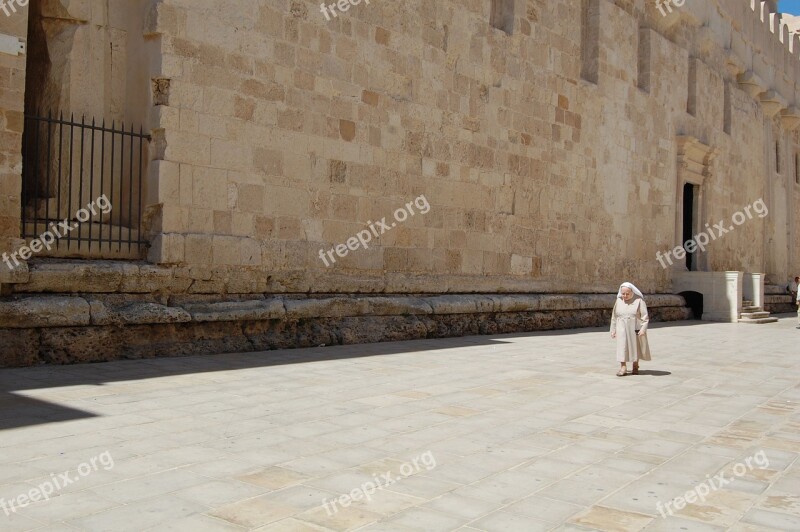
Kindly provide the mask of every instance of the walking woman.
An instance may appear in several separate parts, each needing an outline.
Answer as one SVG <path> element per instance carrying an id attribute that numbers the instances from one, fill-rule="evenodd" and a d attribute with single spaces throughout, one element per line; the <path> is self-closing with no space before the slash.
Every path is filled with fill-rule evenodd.
<path id="1" fill-rule="evenodd" d="M 647 308 L 642 294 L 632 283 L 626 282 L 620 286 L 612 313 L 611 320 L 611 337 L 617 339 L 616 356 L 620 366 L 617 376 L 625 376 L 627 372 L 626 362 L 632 362 L 632 369 L 631 374 L 636 375 L 639 370 L 638 360 L 651 361 L 650 352 L 646 334 L 649 318 Z"/>

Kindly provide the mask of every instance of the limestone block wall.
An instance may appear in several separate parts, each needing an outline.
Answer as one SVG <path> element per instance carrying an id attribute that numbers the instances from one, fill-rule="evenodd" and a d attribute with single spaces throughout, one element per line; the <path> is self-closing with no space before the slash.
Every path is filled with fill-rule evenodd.
<path id="1" fill-rule="evenodd" d="M 189 292 L 611 292 L 622 279 L 632 279 L 646 292 L 667 292 L 680 263 L 662 269 L 655 255 L 681 244 L 682 183 L 688 178 L 702 182 L 695 224 L 716 223 L 762 198 L 770 216 L 750 219 L 713 243 L 699 260 L 704 269 L 767 272 L 767 282 L 780 282 L 800 259 L 797 92 L 799 39 L 789 35 L 770 2 L 704 0 L 688 2 L 664 18 L 650 0 L 518 0 L 502 30 L 491 26 L 491 2 L 421 1 L 361 3 L 331 18 L 313 0 L 142 0 L 96 4 L 87 0 L 63 0 L 34 3 L 49 22 L 74 27 L 54 55 L 62 72 L 57 101 L 143 123 L 153 136 L 145 202 L 151 247 L 148 260 L 187 280 Z M 396 209 L 424 195 L 430 207 L 327 267 L 319 255 L 342 246 L 375 220 L 392 219 Z M 19 165 L 0 186 L 10 186 L 9 209 L 0 211 L 0 239 L 19 236 Z M 23 13 L 13 22 L 24 37 Z M 3 93 L 22 106 L 22 93 Z M 10 141 L 11 156 L 20 149 Z"/>
<path id="2" fill-rule="evenodd" d="M 768 27 L 774 17 L 751 11 L 748 2 L 693 1 L 664 18 L 651 3 L 597 0 L 598 82 L 582 80 L 581 1 L 518 1 L 511 35 L 490 25 L 490 2 L 421 1 L 362 3 L 328 21 L 313 0 L 222 1 L 209 5 L 181 0 L 155 2 L 145 32 L 160 45 L 160 65 L 152 74 L 170 87 L 151 115 L 159 147 L 151 169 L 153 227 L 151 262 L 187 268 L 202 281 L 234 275 L 276 292 L 612 291 L 623 277 L 636 280 L 645 291 L 669 291 L 672 271 L 661 267 L 654 257 L 679 243 L 680 188 L 677 137 L 688 136 L 709 149 L 699 224 L 716 223 L 761 198 L 770 207 L 770 217 L 750 219 L 709 247 L 705 259 L 708 269 L 754 271 L 783 276 L 797 255 L 798 221 L 789 215 L 798 202 L 793 163 L 798 139 L 782 113 L 796 103 L 797 58 Z M 319 250 L 329 250 L 422 194 L 432 205 L 429 213 L 413 217 L 326 268 Z M 775 169 L 775 143 L 780 142 L 781 171 Z"/>
<path id="3" fill-rule="evenodd" d="M 0 254 L 16 248 L 23 243 L 20 238 L 21 196 L 21 182 L 22 158 L 21 149 L 24 120 L 24 98 L 26 65 L 25 54 L 15 55 L 7 53 L 0 53 Z M 25 41 L 27 33 L 27 17 L 28 7 L 17 7 L 17 11 L 7 16 L 3 14 L 0 18 L 0 34 Z M 4 266 L 0 270 L 0 291 L 4 291 L 4 284 L 13 281 L 24 281 L 27 277 L 26 268 L 12 271 Z"/>

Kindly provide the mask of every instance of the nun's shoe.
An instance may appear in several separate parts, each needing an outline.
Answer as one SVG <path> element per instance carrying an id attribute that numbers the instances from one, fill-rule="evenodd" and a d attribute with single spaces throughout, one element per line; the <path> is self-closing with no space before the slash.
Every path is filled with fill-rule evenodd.
<path id="1" fill-rule="evenodd" d="M 622 368 L 616 373 L 616 376 L 620 377 L 626 375 L 626 369 Z"/>
<path id="2" fill-rule="evenodd" d="M 631 374 L 634 375 L 638 375 L 639 373 L 639 369 L 638 364 L 634 364 L 632 368 Z"/>

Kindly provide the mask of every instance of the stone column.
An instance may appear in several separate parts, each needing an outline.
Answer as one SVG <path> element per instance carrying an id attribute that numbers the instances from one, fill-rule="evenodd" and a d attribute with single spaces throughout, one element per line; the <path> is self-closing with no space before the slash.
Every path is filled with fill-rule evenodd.
<path id="1" fill-rule="evenodd" d="M 738 271 L 725 271 L 725 276 L 726 288 L 725 295 L 730 313 L 730 322 L 737 322 L 742 308 L 743 273 Z"/>
<path id="2" fill-rule="evenodd" d="M 752 301 L 754 306 L 763 308 L 764 304 L 764 285 L 765 273 L 743 273 L 743 284 L 742 291 L 744 299 Z"/>

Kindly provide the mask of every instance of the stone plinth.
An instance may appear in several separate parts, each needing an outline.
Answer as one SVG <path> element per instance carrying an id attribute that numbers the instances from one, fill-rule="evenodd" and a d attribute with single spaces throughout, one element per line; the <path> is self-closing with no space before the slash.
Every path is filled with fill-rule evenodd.
<path id="1" fill-rule="evenodd" d="M 703 309 L 702 320 L 707 321 L 736 322 L 741 311 L 743 276 L 742 272 L 734 271 L 727 271 L 723 272 L 676 272 L 673 281 L 673 292 L 678 293 L 690 291 L 697 292 L 703 295 Z"/>
<path id="2" fill-rule="evenodd" d="M 0 367 L 103 361 L 118 359 L 238 352 L 430 338 L 608 326 L 614 299 L 614 294 L 488 294 L 396 296 L 344 295 L 325 297 L 286 296 L 265 296 L 254 298 L 190 295 L 167 298 L 146 294 L 107 295 L 103 294 L 18 296 L 0 302 L 0 343 L 5 349 L 0 352 Z M 683 298 L 665 293 L 646 296 L 652 321 L 672 321 L 688 319 L 690 314 Z"/>

